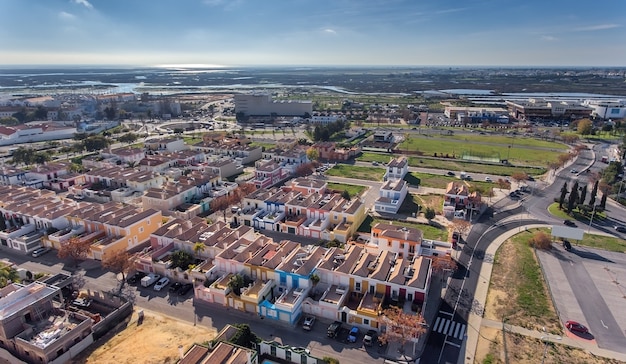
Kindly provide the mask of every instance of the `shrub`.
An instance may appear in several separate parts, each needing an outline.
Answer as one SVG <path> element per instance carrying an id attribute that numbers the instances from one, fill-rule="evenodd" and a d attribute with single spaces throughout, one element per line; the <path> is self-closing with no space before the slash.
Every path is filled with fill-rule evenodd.
<path id="1" fill-rule="evenodd" d="M 339 364 L 339 360 L 331 357 L 326 356 L 322 359 L 325 363 L 330 364 Z"/>
<path id="2" fill-rule="evenodd" d="M 537 249 L 547 250 L 551 249 L 551 240 L 550 236 L 546 233 L 542 231 L 537 231 L 539 232 L 534 233 L 533 237 L 529 240 L 529 245 Z"/>

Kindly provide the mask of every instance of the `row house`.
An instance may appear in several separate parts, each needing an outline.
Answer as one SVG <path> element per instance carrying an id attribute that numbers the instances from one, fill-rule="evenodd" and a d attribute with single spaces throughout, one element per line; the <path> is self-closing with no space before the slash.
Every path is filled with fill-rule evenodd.
<path id="1" fill-rule="evenodd" d="M 304 148 L 295 148 L 287 149 L 287 150 L 280 148 L 274 148 L 263 151 L 263 160 L 271 160 L 277 163 L 282 167 L 287 170 L 288 174 L 291 175 L 295 174 L 297 168 L 301 165 L 309 162 Z"/>
<path id="2" fill-rule="evenodd" d="M 381 213 L 396 214 L 402 205 L 408 192 L 408 187 L 407 182 L 401 179 L 391 179 L 384 182 L 379 191 L 379 196 L 375 201 L 374 207 L 375 211 Z"/>
<path id="3" fill-rule="evenodd" d="M 157 188 L 163 185 L 165 181 L 165 177 L 153 172 L 124 168 L 119 166 L 104 168 L 98 168 L 84 173 L 86 184 L 100 184 L 107 188 L 115 188 L 129 187 L 136 191 L 143 192 L 150 188 Z"/>
<path id="4" fill-rule="evenodd" d="M 162 223 L 162 216 L 161 211 L 153 209 L 140 209 L 130 206 L 126 206 L 116 203 L 109 202 L 104 204 L 87 204 L 83 207 L 76 209 L 67 216 L 72 228 L 83 227 L 86 233 L 92 233 L 103 232 L 106 236 L 94 237 L 91 247 L 90 257 L 97 260 L 102 260 L 120 250 L 130 250 L 150 240 L 150 234 L 159 228 Z"/>
<path id="5" fill-rule="evenodd" d="M 208 155 L 218 155 L 231 157 L 242 165 L 252 163 L 262 158 L 262 147 L 258 146 L 252 146 L 242 143 L 239 141 L 233 142 L 233 140 L 225 139 L 218 141 L 203 141 L 198 143 L 193 146 L 194 149 L 201 151 Z"/>
<path id="6" fill-rule="evenodd" d="M 124 164 L 137 165 L 146 155 L 144 149 L 141 148 L 125 147 L 124 148 L 110 149 L 106 149 L 101 152 L 100 155 L 105 158 L 114 158 Z"/>
<path id="7" fill-rule="evenodd" d="M 144 144 L 145 148 L 150 151 L 162 151 L 175 152 L 189 149 L 182 138 L 163 138 L 159 139 L 154 139 L 145 141 Z"/>
<path id="8" fill-rule="evenodd" d="M 30 237 L 21 240 L 20 237 L 36 232 L 43 232 L 44 230 L 61 229 L 70 225 L 65 215 L 82 205 L 75 201 L 60 198 L 52 191 L 32 189 L 28 187 L 6 186 L 0 186 L 0 212 L 4 221 L 5 229 L 0 232 L 0 244 L 26 253 L 30 252 L 39 246 L 39 241 Z"/>
<path id="9" fill-rule="evenodd" d="M 9 185 L 23 185 L 26 178 L 26 171 L 22 170 L 22 169 L 4 166 L 0 167 L 0 185 L 6 186 Z"/>
<path id="10" fill-rule="evenodd" d="M 318 291 L 322 293 L 317 300 L 311 299 L 305 305 L 305 312 L 333 320 L 338 320 L 369 329 L 380 329 L 379 317 L 381 313 L 384 300 L 413 302 L 419 304 L 426 302 L 426 298 L 431 278 L 431 262 L 429 258 L 421 257 L 406 259 L 399 257 L 397 253 L 382 250 L 376 253 L 372 253 L 362 247 L 355 245 L 350 245 L 346 249 L 334 248 L 329 249 L 319 265 L 317 270 L 320 280 Z"/>
<path id="11" fill-rule="evenodd" d="M 181 205 L 189 203 L 197 197 L 199 196 L 197 186 L 183 183 L 176 183 L 170 182 L 158 188 L 149 188 L 141 198 L 143 208 L 147 209 L 151 208 L 163 211 L 170 211 Z"/>
<path id="12" fill-rule="evenodd" d="M 357 198 L 347 201 L 339 193 L 326 193 L 326 182 L 303 178 L 298 178 L 291 181 L 291 185 L 280 189 L 259 189 L 244 199 L 241 219 L 245 225 L 261 229 L 265 229 L 298 235 L 329 240 L 336 239 L 343 242 L 347 241 L 365 219 L 366 212 L 364 204 Z"/>
<path id="13" fill-rule="evenodd" d="M 138 168 L 143 171 L 160 172 L 164 171 L 167 169 L 178 166 L 178 160 L 174 156 L 170 155 L 162 155 L 154 154 L 152 155 L 148 155 L 138 163 Z"/>
<path id="14" fill-rule="evenodd" d="M 384 181 L 393 180 L 402 180 L 408 172 L 408 160 L 405 156 L 401 156 L 393 159 L 387 164 L 386 168 L 386 172 L 384 176 Z"/>
<path id="15" fill-rule="evenodd" d="M 281 182 L 290 176 L 289 171 L 284 168 L 278 163 L 272 160 L 263 160 L 261 161 L 257 161 L 255 165 L 255 177 L 253 183 L 257 189 L 262 188 L 268 188 L 273 186 Z"/>
<path id="16" fill-rule="evenodd" d="M 35 363 L 66 363 L 76 356 L 93 342 L 93 329 L 94 322 L 92 318 L 79 311 L 75 312 L 66 311 L 55 302 L 62 302 L 64 298 L 60 288 L 36 281 L 27 285 L 13 283 L 8 285 L 0 290 L 0 347 L 6 350 L 24 362 Z"/>
<path id="17" fill-rule="evenodd" d="M 226 179 L 232 176 L 243 173 L 244 168 L 241 164 L 237 164 L 234 159 L 229 157 L 211 156 L 207 156 L 204 163 L 188 167 L 191 169 L 197 169 L 201 170 L 205 169 L 209 169 L 218 174 L 221 179 Z"/>
<path id="18" fill-rule="evenodd" d="M 425 239 L 424 240 L 422 231 L 415 228 L 383 223 L 378 223 L 372 227 L 370 242 L 367 248 L 372 251 L 387 250 L 398 254 L 399 257 L 407 257 L 411 260 L 414 256 L 449 255 L 451 254 L 452 243 Z"/>
<path id="19" fill-rule="evenodd" d="M 443 208 L 444 216 L 451 218 L 464 218 L 469 215 L 471 217 L 473 213 L 478 213 L 483 206 L 481 195 L 476 191 L 470 193 L 467 186 L 462 183 L 451 182 L 447 185 L 444 197 Z"/>
<path id="20" fill-rule="evenodd" d="M 361 148 L 357 146 L 347 147 L 338 147 L 335 142 L 318 142 L 310 147 L 317 152 L 319 158 L 323 160 L 342 161 L 346 161 L 354 158 L 361 153 Z"/>
<path id="21" fill-rule="evenodd" d="M 26 172 L 25 179 L 26 184 L 32 187 L 41 188 L 45 186 L 49 188 L 49 182 L 57 180 L 57 178 L 68 173 L 69 167 L 68 163 L 59 162 L 57 163 L 51 163 L 44 165 L 39 165 L 32 169 Z"/>
<path id="22" fill-rule="evenodd" d="M 205 161 L 205 155 L 202 151 L 194 150 L 187 149 L 185 150 L 181 150 L 169 153 L 163 154 L 165 156 L 170 157 L 176 160 L 176 166 L 181 167 L 188 167 Z"/>

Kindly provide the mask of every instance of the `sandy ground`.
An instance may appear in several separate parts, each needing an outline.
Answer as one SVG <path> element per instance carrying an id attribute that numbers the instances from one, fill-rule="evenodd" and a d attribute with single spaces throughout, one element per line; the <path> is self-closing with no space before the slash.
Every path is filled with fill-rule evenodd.
<path id="1" fill-rule="evenodd" d="M 179 358 L 179 344 L 183 347 L 183 352 L 187 351 L 193 343 L 201 343 L 213 339 L 216 335 L 215 330 L 210 330 L 204 327 L 197 326 L 155 313 L 144 310 L 144 321 L 138 325 L 138 316 L 136 310 L 132 315 L 125 329 L 108 335 L 102 338 L 85 351 L 82 355 L 71 362 L 72 364 L 87 363 L 110 364 L 156 364 L 175 363 Z"/>
<path id="2" fill-rule="evenodd" d="M 485 307 L 485 319 L 500 321 L 503 315 L 509 317 L 507 323 L 520 326 L 525 326 L 532 329 L 538 329 L 545 326 L 548 332 L 560 332 L 557 320 L 550 319 L 551 315 L 547 315 L 542 322 L 528 322 L 528 318 L 523 316 L 522 312 L 515 314 L 511 304 L 514 300 L 515 285 L 520 283 L 515 274 L 516 254 L 513 244 L 507 242 L 499 248 L 497 259 L 498 264 L 494 266 L 491 282 Z M 488 327 L 481 327 L 479 339 L 475 357 L 475 363 L 523 363 L 534 364 L 542 362 L 545 346 L 540 340 L 512 333 L 506 333 L 506 345 L 503 345 L 502 330 Z M 610 363 L 621 363 L 619 361 L 595 357 L 590 353 L 563 345 L 548 345 L 545 359 L 545 363 L 591 364 Z M 550 310 L 556 315 L 550 301 Z"/>

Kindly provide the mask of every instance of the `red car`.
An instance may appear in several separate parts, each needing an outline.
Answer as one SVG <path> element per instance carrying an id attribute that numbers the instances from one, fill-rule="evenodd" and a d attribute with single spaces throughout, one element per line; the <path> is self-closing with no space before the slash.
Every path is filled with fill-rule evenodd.
<path id="1" fill-rule="evenodd" d="M 573 332 L 576 332 L 586 334 L 588 333 L 588 329 L 583 325 L 577 322 L 573 321 L 567 321 L 565 324 L 566 328 Z"/>

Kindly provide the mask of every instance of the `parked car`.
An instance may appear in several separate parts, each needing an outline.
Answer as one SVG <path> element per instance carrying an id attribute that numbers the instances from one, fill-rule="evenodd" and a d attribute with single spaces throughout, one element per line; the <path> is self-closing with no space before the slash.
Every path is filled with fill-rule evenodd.
<path id="1" fill-rule="evenodd" d="M 578 172 L 576 169 L 573 169 L 569 172 L 573 174 L 574 174 Z"/>
<path id="2" fill-rule="evenodd" d="M 303 329 L 310 331 L 312 328 L 315 322 L 315 317 L 311 316 L 307 316 L 304 320 L 303 325 Z"/>
<path id="3" fill-rule="evenodd" d="M 566 328 L 570 330 L 572 332 L 576 332 L 586 334 L 588 333 L 588 329 L 583 325 L 575 321 L 567 321 L 565 324 Z"/>
<path id="4" fill-rule="evenodd" d="M 189 283 L 187 284 L 183 284 L 181 288 L 178 290 L 178 294 L 179 296 L 183 296 L 187 294 L 189 291 L 193 289 L 193 284 Z"/>
<path id="5" fill-rule="evenodd" d="M 146 276 L 145 272 L 137 271 L 135 273 L 127 278 L 127 283 L 132 284 L 136 284 L 136 283 L 141 281 L 142 278 Z"/>
<path id="6" fill-rule="evenodd" d="M 567 240 L 563 240 L 563 246 L 566 251 L 570 251 L 572 250 L 572 246 L 571 243 Z"/>
<path id="7" fill-rule="evenodd" d="M 577 226 L 576 223 L 571 220 L 564 220 L 564 224 L 571 227 L 575 227 Z"/>
<path id="8" fill-rule="evenodd" d="M 78 298 L 77 298 L 72 301 L 72 305 L 79 307 L 83 307 L 84 308 L 89 307 L 92 301 L 92 300 L 86 297 L 80 297 Z"/>
<path id="9" fill-rule="evenodd" d="M 174 282 L 169 288 L 168 290 L 173 293 L 175 293 L 179 291 L 182 286 L 182 283 L 178 282 Z"/>
<path id="10" fill-rule="evenodd" d="M 49 252 L 51 250 L 47 247 L 41 247 L 37 248 L 31 253 L 32 257 L 39 257 Z"/>
<path id="11" fill-rule="evenodd" d="M 363 339 L 363 344 L 366 346 L 373 346 L 377 333 L 375 330 L 368 330 L 365 335 Z"/>
<path id="12" fill-rule="evenodd" d="M 617 225 L 614 227 L 617 232 L 626 233 L 626 227 Z"/>
<path id="13" fill-rule="evenodd" d="M 491 178 L 488 176 L 484 178 L 485 182 L 493 182 Z"/>
<path id="14" fill-rule="evenodd" d="M 335 338 L 337 335 L 341 330 L 342 325 L 340 321 L 335 321 L 331 324 L 330 324 L 327 330 L 327 336 L 333 338 Z"/>
<path id="15" fill-rule="evenodd" d="M 357 340 L 359 333 L 359 329 L 357 326 L 353 326 L 350 330 L 347 340 L 351 343 L 355 343 Z"/>
<path id="16" fill-rule="evenodd" d="M 451 171 L 448 171 L 446 174 L 449 176 L 455 176 L 455 173 Z"/>
<path id="17" fill-rule="evenodd" d="M 165 277 L 163 277 L 157 281 L 153 288 L 156 291 L 161 291 L 164 287 L 168 285 L 170 281 L 169 278 Z"/>
<path id="18" fill-rule="evenodd" d="M 373 161 L 372 164 L 373 166 L 377 166 L 380 164 L 376 161 Z"/>

